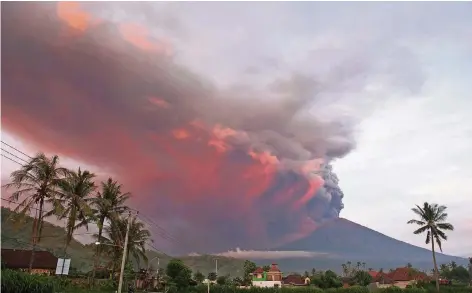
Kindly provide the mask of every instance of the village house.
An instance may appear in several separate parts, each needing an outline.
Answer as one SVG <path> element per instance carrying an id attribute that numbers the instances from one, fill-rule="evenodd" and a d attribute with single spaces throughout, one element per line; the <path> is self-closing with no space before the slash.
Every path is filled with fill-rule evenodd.
<path id="1" fill-rule="evenodd" d="M 371 271 L 369 273 L 372 277 L 373 281 L 370 287 L 375 288 L 383 288 L 395 286 L 401 288 L 405 288 L 409 285 L 413 285 L 420 280 L 425 281 L 429 280 L 429 277 L 425 273 L 421 272 L 413 272 L 410 268 L 405 267 L 401 268 L 398 268 L 391 272 L 387 273 Z"/>
<path id="2" fill-rule="evenodd" d="M 252 285 L 255 287 L 264 287 L 268 288 L 273 287 L 281 287 L 282 285 L 282 273 L 278 267 L 277 264 L 273 263 L 270 268 L 269 271 L 265 272 L 262 268 L 258 267 L 252 274 Z"/>
<path id="3" fill-rule="evenodd" d="M 284 288 L 286 286 L 292 287 L 290 286 L 306 286 L 310 285 L 311 281 L 309 277 L 302 277 L 301 275 L 297 275 L 293 274 L 291 275 L 289 275 L 283 278 L 283 284 Z"/>
<path id="4" fill-rule="evenodd" d="M 5 249 L 1 248 L 1 260 L 5 267 L 10 269 L 17 270 L 28 271 L 32 252 L 31 250 L 9 249 Z M 35 251 L 35 255 L 31 273 L 36 274 L 54 275 L 55 273 L 58 258 L 51 253 L 47 251 Z"/>

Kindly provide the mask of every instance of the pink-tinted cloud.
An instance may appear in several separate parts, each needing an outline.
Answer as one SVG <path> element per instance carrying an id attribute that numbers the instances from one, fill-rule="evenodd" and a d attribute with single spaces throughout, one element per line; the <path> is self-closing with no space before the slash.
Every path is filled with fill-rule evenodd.
<path id="1" fill-rule="evenodd" d="M 203 86 L 205 80 L 169 59 L 171 44 L 149 38 L 146 28 L 131 24 L 116 25 L 100 20 L 81 10 L 79 4 L 69 3 L 3 3 L 2 8 L 2 126 L 42 150 L 112 170 L 133 194 L 133 205 L 179 232 L 179 238 L 191 239 L 195 246 L 199 239 L 205 239 L 205 249 L 212 251 L 239 247 L 267 247 L 299 230 L 311 231 L 306 222 L 308 216 L 316 221 L 336 216 L 342 207 L 341 197 L 326 196 L 325 181 L 317 173 L 323 168 L 319 163 L 347 153 L 353 146 L 349 131 L 345 125 L 315 120 L 299 121 L 295 115 L 310 103 L 306 97 L 316 95 L 319 90 L 316 82 L 296 76 L 287 81 L 275 80 L 267 90 L 267 95 L 277 94 L 269 105 L 265 99 L 237 97 L 237 93 L 224 93 L 214 87 Z"/>

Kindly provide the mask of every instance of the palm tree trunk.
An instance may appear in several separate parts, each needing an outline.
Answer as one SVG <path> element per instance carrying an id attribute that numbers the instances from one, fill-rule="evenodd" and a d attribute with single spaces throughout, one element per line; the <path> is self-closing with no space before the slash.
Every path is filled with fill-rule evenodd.
<path id="1" fill-rule="evenodd" d="M 432 247 L 433 260 L 434 268 L 434 274 L 436 283 L 436 287 L 438 293 L 439 291 L 439 281 L 438 270 L 435 253 L 435 248 L 433 235 L 432 231 L 430 231 Z"/>
<path id="2" fill-rule="evenodd" d="M 63 259 L 63 263 L 61 271 L 61 276 L 63 276 L 64 272 L 65 261 L 66 259 L 68 245 L 67 241 L 66 241 L 64 249 Z"/>
<path id="3" fill-rule="evenodd" d="M 38 209 L 36 209 L 35 218 L 34 216 L 32 231 L 31 243 L 34 244 L 34 243 L 36 239 L 36 233 L 38 222 Z"/>
<path id="4" fill-rule="evenodd" d="M 65 261 L 67 254 L 68 245 L 69 245 L 72 238 L 72 235 L 74 231 L 75 219 L 75 211 L 72 207 L 71 214 L 68 219 L 66 229 L 67 229 L 66 233 L 64 249 L 63 256 L 64 261 L 63 264 L 61 271 L 61 275 L 63 276 L 64 271 Z"/>
<path id="5" fill-rule="evenodd" d="M 33 241 L 32 249 L 29 266 L 29 271 L 31 274 L 32 270 L 35 256 L 36 244 L 39 242 L 40 238 L 41 229 L 42 223 L 43 207 L 44 203 L 44 199 L 42 198 L 41 197 L 39 208 L 39 213 L 37 222 L 36 225 Z"/>
<path id="6" fill-rule="evenodd" d="M 97 264 L 100 264 L 100 254 L 101 250 L 100 249 L 100 245 L 97 245 L 96 250 L 96 256 L 93 267 L 92 274 L 92 284 L 94 284 L 96 271 Z M 100 217 L 98 225 L 98 230 L 99 228 L 98 235 L 98 242 L 101 243 L 101 239 L 103 230 L 104 217 Z"/>
<path id="7" fill-rule="evenodd" d="M 43 224 L 44 220 L 43 221 L 44 203 L 44 199 L 43 197 L 40 201 L 39 214 L 38 218 L 37 231 L 38 229 L 37 236 L 37 243 L 39 243 L 41 239 L 42 233 Z"/>

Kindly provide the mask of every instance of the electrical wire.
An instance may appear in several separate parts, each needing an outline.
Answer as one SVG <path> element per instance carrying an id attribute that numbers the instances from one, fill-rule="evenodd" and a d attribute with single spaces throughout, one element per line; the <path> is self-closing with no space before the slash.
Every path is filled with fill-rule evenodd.
<path id="1" fill-rule="evenodd" d="M 151 227 L 155 227 L 158 232 L 157 234 L 162 238 L 169 241 L 173 243 L 182 245 L 177 239 L 164 228 L 158 224 L 150 217 L 136 209 L 128 208 L 131 210 L 136 212 L 136 216 L 143 222 L 147 224 Z M 2 144 L 7 146 L 21 154 L 31 159 L 32 157 L 28 155 L 24 152 L 13 146 L 3 141 L 2 140 Z M 23 166 L 24 164 L 15 160 L 10 157 L 6 156 L 2 153 L 1 155 L 11 161 Z M 2 148 L 2 150 L 11 156 L 15 157 L 27 163 L 27 161 L 9 152 Z M 2 197 L 1 199 L 11 203 L 15 203 L 16 204 L 21 205 L 21 203 L 10 200 L 12 199 L 7 199 Z M 40 210 L 35 207 L 30 207 L 30 209 L 36 210 Z M 88 233 L 76 234 L 79 235 L 84 235 Z M 152 247 L 157 250 L 157 249 L 151 245 L 150 246 Z M 50 237 L 56 237 L 55 235 Z M 163 252 L 159 250 L 158 250 L 158 251 Z M 47 237 L 49 236 L 44 236 Z"/>

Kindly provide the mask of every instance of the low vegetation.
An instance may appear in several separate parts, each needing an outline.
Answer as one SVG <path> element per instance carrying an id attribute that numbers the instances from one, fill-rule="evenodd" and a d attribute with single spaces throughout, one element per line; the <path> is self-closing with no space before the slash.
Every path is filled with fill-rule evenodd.
<path id="1" fill-rule="evenodd" d="M 93 290 L 82 288 L 75 286 L 67 279 L 46 276 L 32 275 L 18 271 L 2 270 L 2 281 L 1 288 L 2 292 L 17 293 L 54 293 L 58 292 L 71 293 L 97 293 L 114 292 L 114 289 L 107 283 Z M 366 293 L 370 292 L 367 287 L 355 286 L 348 288 L 334 288 L 324 289 L 313 287 L 271 288 L 238 288 L 233 285 L 212 285 L 210 291 L 213 293 Z M 208 288 L 204 285 L 190 286 L 189 285 L 181 286 L 183 281 L 190 277 L 190 272 L 178 260 L 174 260 L 168 267 L 167 270 L 170 275 L 170 284 L 166 291 L 170 293 L 207 293 Z M 383 293 L 432 293 L 437 291 L 433 285 L 425 288 L 414 288 L 400 289 L 395 287 L 391 288 L 379 289 L 374 292 Z M 455 286 L 441 288 L 441 292 L 448 293 L 472 293 L 472 287 L 462 287 Z"/>
<path id="2" fill-rule="evenodd" d="M 53 293 L 55 289 L 54 283 L 50 281 L 50 278 L 43 276 L 36 275 L 32 275 L 16 271 L 8 270 L 2 270 L 1 275 L 2 278 L 1 283 L 1 292 L 18 293 Z"/>

